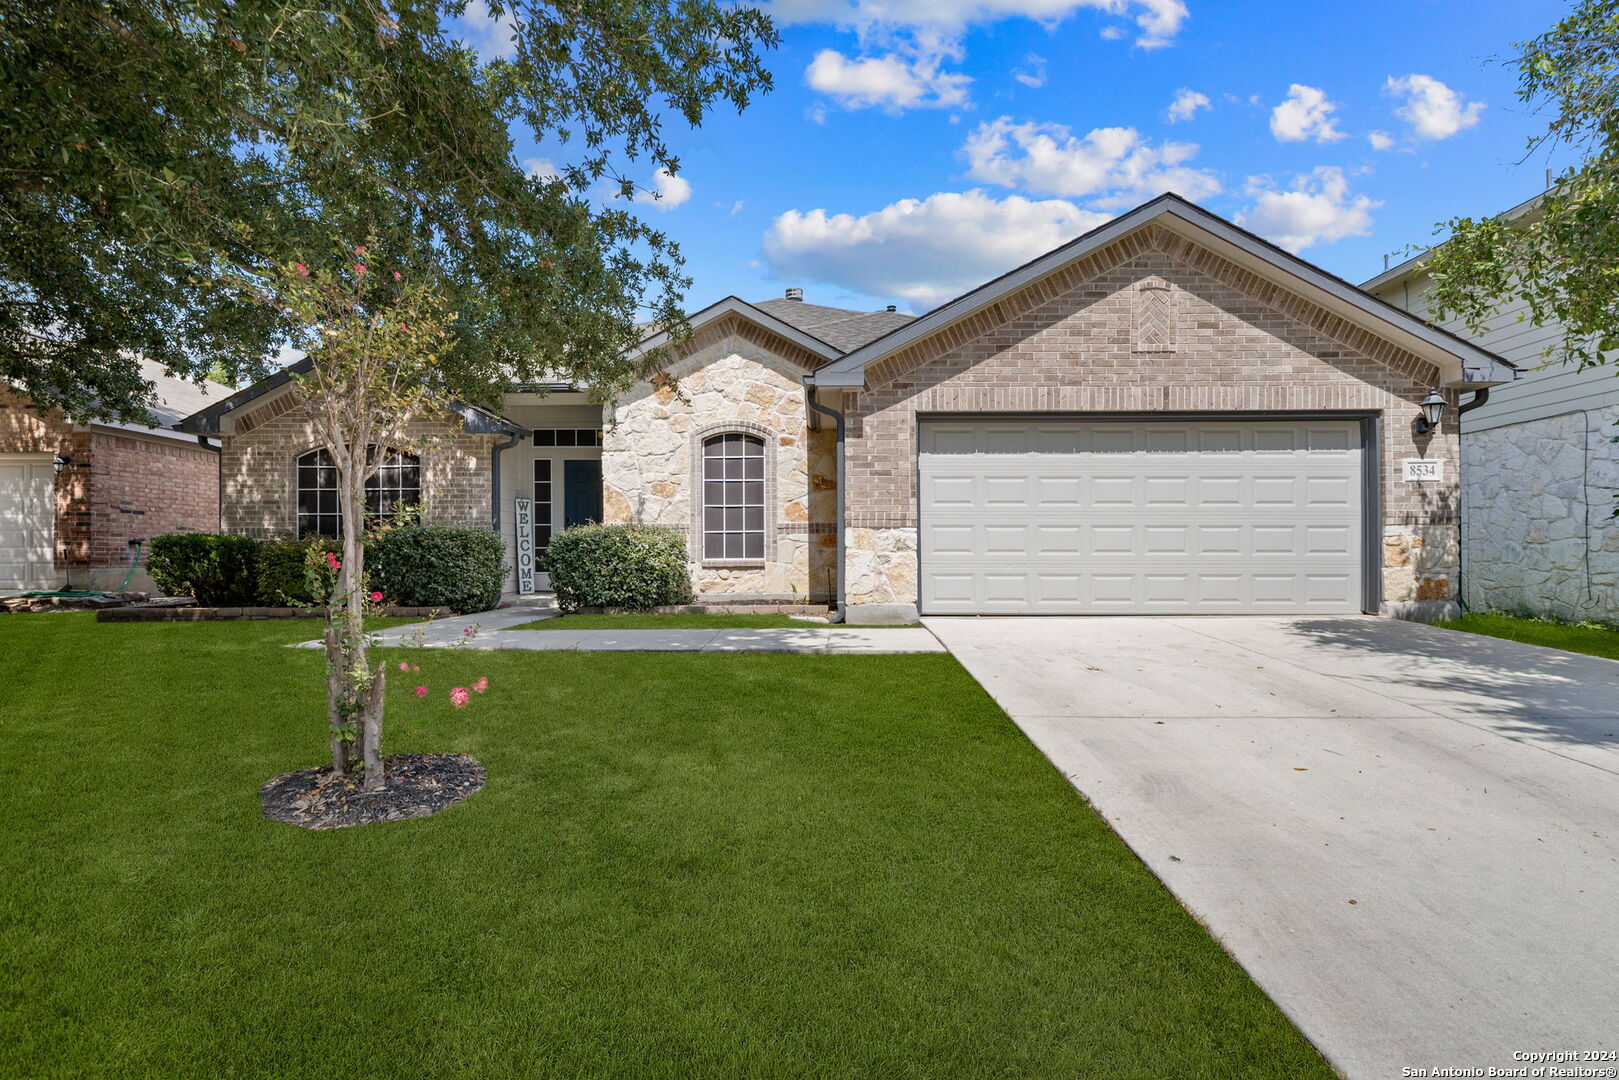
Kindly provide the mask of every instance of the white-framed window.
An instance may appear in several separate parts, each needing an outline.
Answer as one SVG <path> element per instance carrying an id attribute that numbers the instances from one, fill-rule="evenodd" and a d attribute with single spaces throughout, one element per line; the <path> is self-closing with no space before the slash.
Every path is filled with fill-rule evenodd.
<path id="1" fill-rule="evenodd" d="M 702 443 L 703 475 L 703 560 L 710 562 L 763 562 L 766 556 L 766 504 L 765 489 L 766 453 L 763 438 L 733 431 L 709 436 Z"/>
<path id="2" fill-rule="evenodd" d="M 336 538 L 342 535 L 341 515 L 338 508 L 338 478 L 336 466 L 327 450 L 323 448 L 307 452 L 297 459 L 297 531 L 299 536 L 323 535 Z M 367 520 L 378 523 L 390 521 L 400 510 L 421 501 L 420 464 L 417 455 L 390 450 L 386 454 L 376 474 L 366 481 L 365 490 Z"/>
<path id="3" fill-rule="evenodd" d="M 536 556 L 541 555 L 547 550 L 553 529 L 554 482 L 553 477 L 553 461 L 548 458 L 536 458 L 534 462 L 534 478 L 533 537 Z"/>

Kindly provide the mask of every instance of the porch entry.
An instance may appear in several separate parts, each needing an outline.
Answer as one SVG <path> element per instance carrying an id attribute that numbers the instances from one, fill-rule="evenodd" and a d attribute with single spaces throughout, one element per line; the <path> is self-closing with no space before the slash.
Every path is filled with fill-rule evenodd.
<path id="1" fill-rule="evenodd" d="M 602 466 L 600 460 L 568 460 L 564 462 L 564 529 L 601 520 L 603 506 L 602 483 Z"/>

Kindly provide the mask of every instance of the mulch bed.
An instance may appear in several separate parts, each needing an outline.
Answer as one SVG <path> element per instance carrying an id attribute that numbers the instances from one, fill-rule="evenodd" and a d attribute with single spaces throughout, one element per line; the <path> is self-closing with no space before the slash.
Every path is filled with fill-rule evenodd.
<path id="1" fill-rule="evenodd" d="M 378 792 L 363 792 L 358 776 L 334 779 L 329 764 L 275 777 L 260 788 L 265 817 L 315 830 L 320 830 L 430 816 L 476 793 L 486 782 L 485 768 L 479 761 L 465 754 L 397 754 L 384 757 L 387 786 Z"/>

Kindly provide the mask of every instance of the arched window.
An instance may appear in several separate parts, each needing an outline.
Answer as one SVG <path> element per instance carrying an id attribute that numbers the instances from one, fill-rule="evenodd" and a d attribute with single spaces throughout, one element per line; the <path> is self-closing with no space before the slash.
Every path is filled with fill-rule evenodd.
<path id="1" fill-rule="evenodd" d="M 323 448 L 304 453 L 297 461 L 297 531 L 300 536 L 320 535 L 334 537 L 341 536 L 341 517 L 338 507 L 338 479 L 336 467 L 328 451 Z M 420 465 L 417 455 L 388 450 L 377 472 L 365 485 L 367 519 L 376 523 L 391 520 L 402 508 L 421 502 Z"/>
<path id="2" fill-rule="evenodd" d="M 765 479 L 765 445 L 760 437 L 739 433 L 722 433 L 703 440 L 703 470 L 704 560 L 764 561 L 766 548 Z"/>

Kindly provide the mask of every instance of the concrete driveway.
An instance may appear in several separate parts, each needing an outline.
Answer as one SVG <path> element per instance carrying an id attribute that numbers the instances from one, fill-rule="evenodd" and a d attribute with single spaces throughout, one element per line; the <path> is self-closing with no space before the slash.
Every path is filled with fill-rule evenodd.
<path id="1" fill-rule="evenodd" d="M 1401 1069 L 1517 1067 L 1516 1053 L 1619 1050 L 1619 663 L 1403 622 L 1366 617 L 1314 618 L 934 618 L 927 625 L 1192 912 L 1200 918 L 1338 1069 L 1354 1080 L 1419 1075 Z M 1610 1070 L 1618 1061 L 1569 1061 L 1567 1065 Z"/>

